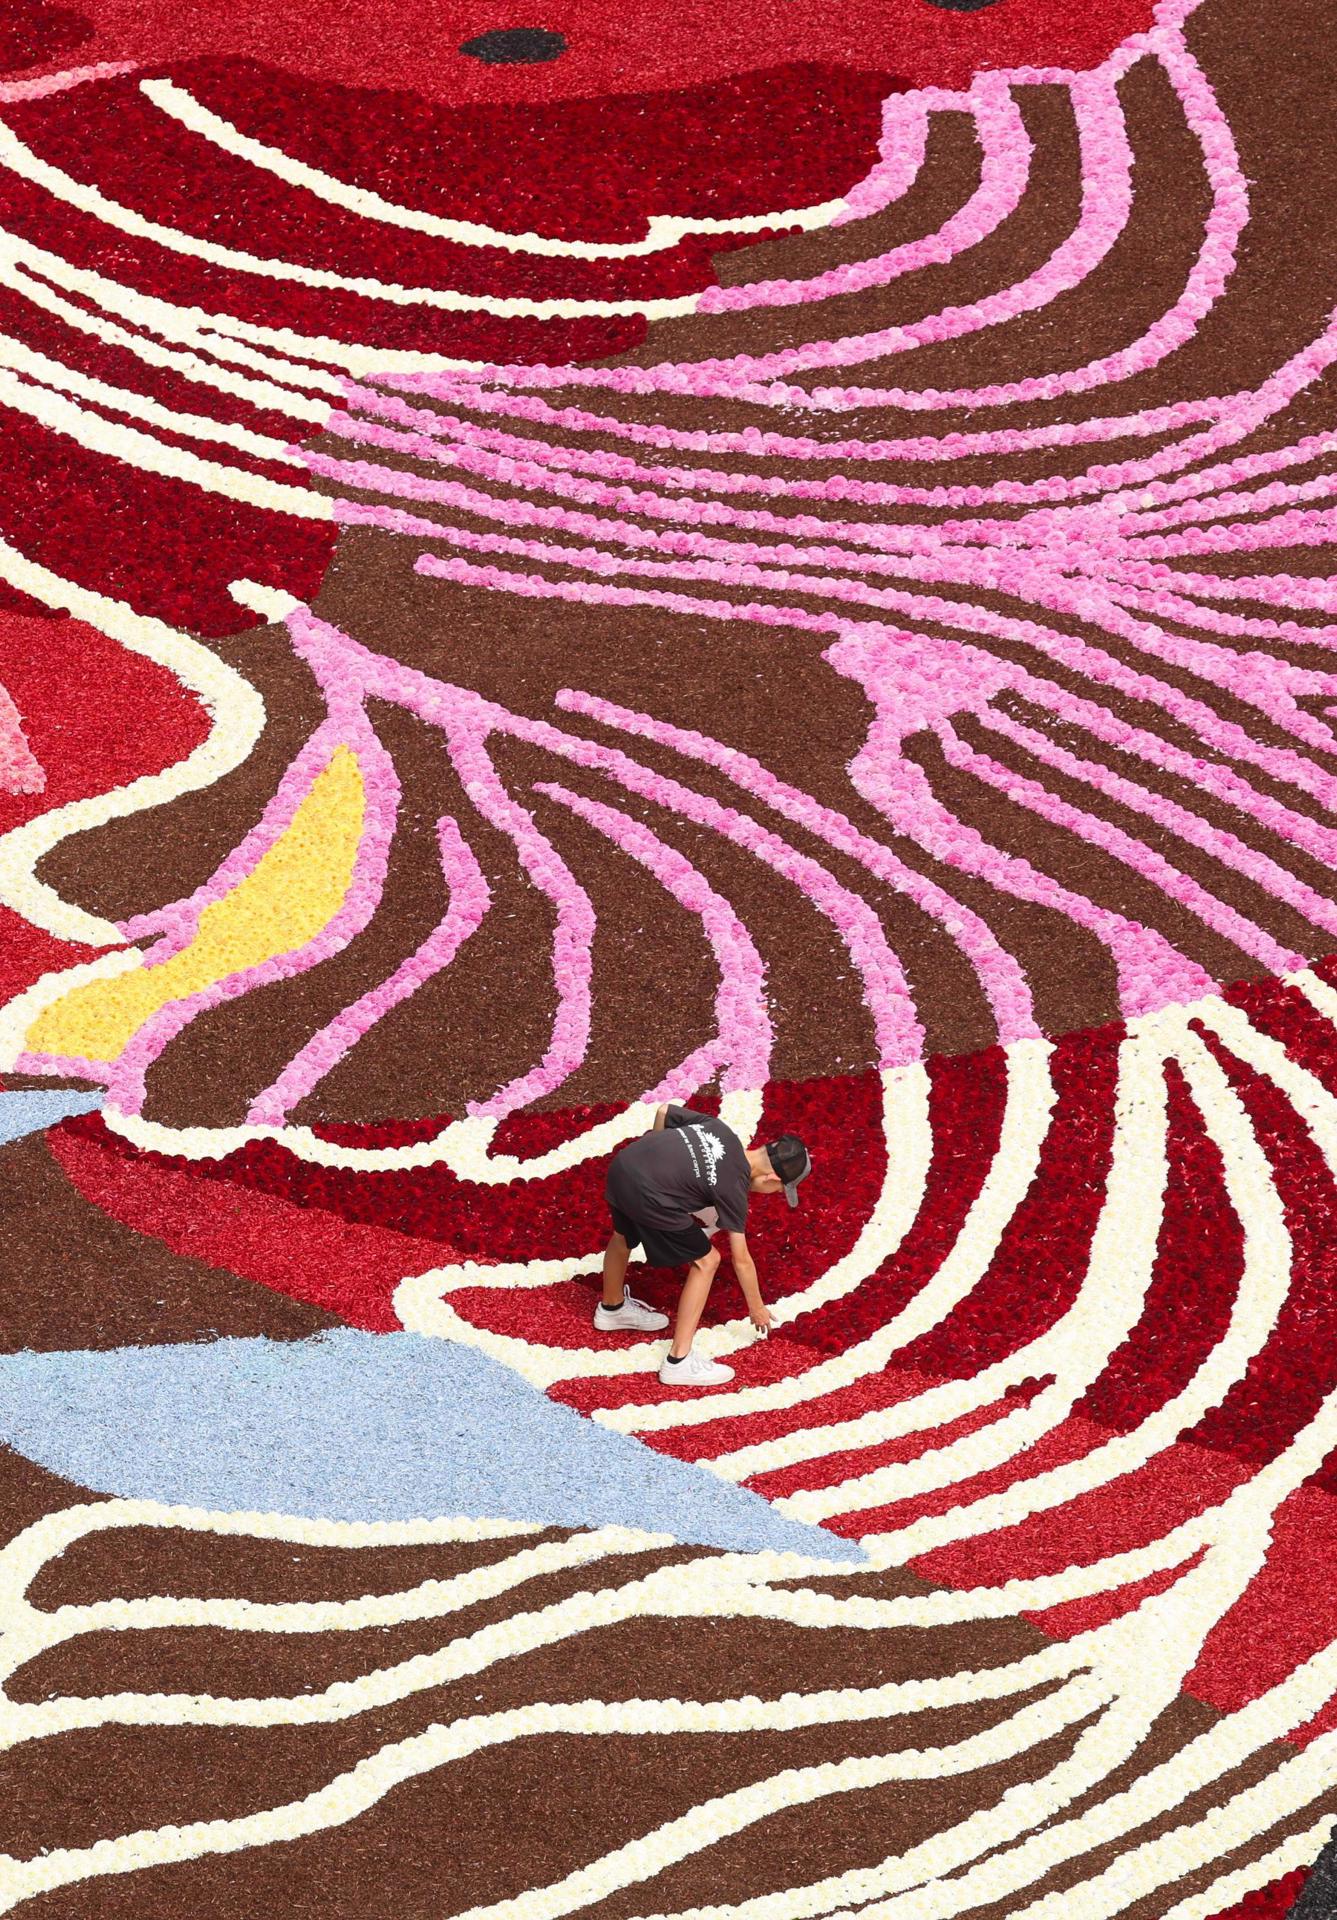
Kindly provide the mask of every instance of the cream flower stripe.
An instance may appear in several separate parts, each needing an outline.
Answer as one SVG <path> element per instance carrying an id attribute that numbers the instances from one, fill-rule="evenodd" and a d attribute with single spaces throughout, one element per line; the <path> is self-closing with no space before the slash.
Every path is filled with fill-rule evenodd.
<path id="1" fill-rule="evenodd" d="M 259 277 L 355 294 L 396 305 L 490 314 L 502 318 L 558 318 L 639 316 L 657 320 L 694 312 L 699 295 L 645 300 L 536 300 L 523 297 L 464 294 L 451 289 L 403 286 L 254 255 L 162 225 L 110 199 L 98 189 L 75 178 L 34 153 L 7 124 L 0 120 L 0 162 L 21 178 L 45 190 L 57 200 L 130 237 L 149 241 L 172 252 Z"/>
<path id="2" fill-rule="evenodd" d="M 254 378 L 193 352 L 172 348 L 140 327 L 123 325 L 67 300 L 33 272 L 30 266 L 12 258 L 7 265 L 17 288 L 25 300 L 61 319 L 68 327 L 130 353 L 151 367 L 167 370 L 198 384 L 235 397 L 263 411 L 283 413 L 320 427 L 330 417 L 333 394 L 324 402 L 272 379 Z M 183 326 L 178 337 L 187 337 Z"/>
<path id="3" fill-rule="evenodd" d="M 567 1260 L 485 1267 L 465 1262 L 405 1278 L 396 1290 L 393 1305 L 403 1327 L 427 1336 L 453 1339 L 505 1362 L 535 1384 L 546 1388 L 558 1380 L 653 1371 L 659 1364 L 661 1342 L 648 1339 L 616 1352 L 546 1346 L 477 1327 L 456 1313 L 446 1296 L 461 1289 L 545 1285 L 597 1267 L 597 1256 Z M 893 1252 L 919 1212 L 931 1151 L 925 1073 L 918 1066 L 883 1074 L 883 1126 L 887 1158 L 882 1190 L 852 1250 L 796 1294 L 778 1303 L 772 1313 L 780 1325 L 856 1289 Z M 742 1317 L 702 1331 L 696 1342 L 704 1353 L 732 1351 L 751 1325 Z"/>
<path id="4" fill-rule="evenodd" d="M 1192 1035 L 1185 1034 L 1176 1053 L 1222 1155 L 1230 1199 L 1246 1226 L 1245 1267 L 1224 1333 L 1185 1388 L 1130 1433 L 1119 1435 L 1073 1461 L 1024 1480 L 1004 1491 L 875 1539 L 878 1550 L 897 1556 L 926 1551 L 924 1540 L 939 1544 L 1020 1520 L 1094 1491 L 1119 1476 L 1137 1471 L 1222 1400 L 1267 1340 L 1288 1293 L 1290 1245 L 1280 1201 L 1243 1110 L 1218 1065 Z M 1101 1273 L 1094 1259 L 1084 1290 L 1095 1316 L 1095 1345 L 1102 1354 L 1097 1374 L 1105 1369 L 1110 1351 L 1126 1337 L 1127 1327 L 1111 1342 L 1101 1324 L 1101 1302 L 1115 1290 L 1111 1273 Z M 879 1502 L 890 1484 L 899 1498 L 901 1482 L 880 1478 L 882 1473 L 849 1483 L 858 1499 L 827 1502 L 827 1514 L 871 1503 L 865 1496 L 870 1479 Z M 824 1518 L 796 1498 L 779 1504 L 807 1518 Z M 1106 1246 L 1112 1268 L 1118 1261 L 1121 1240 L 1115 1236 Z M 1081 1318 L 1073 1316 L 1073 1345 L 1084 1339 Z M 1150 1239 L 1150 1259 L 1156 1254 L 1154 1226 Z M 955 1484 L 936 1476 L 928 1484 Z M 967 1470 L 980 1471 L 970 1456 Z"/>
<path id="5" fill-rule="evenodd" d="M 1111 1170 L 1080 1293 L 1057 1338 L 1040 1339 L 1004 1366 L 1015 1379 L 1038 1370 L 1053 1371 L 1054 1382 L 1031 1401 L 976 1432 L 908 1461 L 856 1475 L 836 1485 L 778 1500 L 780 1509 L 812 1521 L 953 1485 L 1004 1463 L 1038 1442 L 1069 1414 L 1074 1403 L 1105 1370 L 1111 1355 L 1140 1320 L 1155 1259 L 1166 1175 L 1164 1059 L 1174 1022 L 1144 1021 L 1124 1039 L 1120 1049 Z M 974 1379 L 946 1397 L 956 1412 L 989 1402 L 976 1397 Z M 913 1419 L 915 1402 L 909 1402 L 903 1417 Z"/>
<path id="6" fill-rule="evenodd" d="M 1084 1674 L 989 1730 L 943 1747 L 918 1749 L 788 1770 L 706 1802 L 550 1886 L 487 1905 L 463 1910 L 456 1920 L 558 1920 L 640 1880 L 652 1878 L 688 1856 L 786 1808 L 808 1804 L 828 1794 L 869 1789 L 892 1780 L 938 1780 L 1001 1762 L 1050 1738 L 1105 1703 L 1101 1686 Z"/>
<path id="7" fill-rule="evenodd" d="M 238 452 L 299 468 L 301 462 L 285 441 L 233 422 L 226 422 L 202 415 L 181 413 L 149 397 L 89 376 L 41 353 L 9 335 L 0 335 L 0 365 L 21 380 L 48 387 L 72 400 L 79 399 L 165 431 L 230 447 Z"/>
<path id="8" fill-rule="evenodd" d="M 162 112 L 214 146 L 330 203 L 363 217 L 464 245 L 524 254 L 585 259 L 632 258 L 667 250 L 691 234 L 759 232 L 778 227 L 812 230 L 828 224 L 847 208 L 844 197 L 796 210 L 726 220 L 662 215 L 649 217 L 644 239 L 622 243 L 569 240 L 528 232 L 516 233 L 391 202 L 368 188 L 351 184 L 246 134 L 171 80 L 156 78 L 141 81 L 139 91 Z"/>
<path id="9" fill-rule="evenodd" d="M 83 446 L 121 462 L 197 486 L 206 491 L 276 512 L 286 512 L 307 520 L 330 521 L 334 515 L 333 502 L 303 485 L 290 485 L 240 467 L 227 466 L 156 439 L 128 425 L 114 422 L 45 387 L 31 382 L 0 366 L 0 401 Z"/>
<path id="10" fill-rule="evenodd" d="M 95 945 L 124 944 L 119 929 L 112 923 L 67 902 L 36 877 L 35 868 L 42 857 L 70 833 L 151 807 L 211 784 L 247 759 L 264 728 L 264 703 L 254 687 L 201 643 L 154 619 L 133 613 L 126 605 L 65 581 L 0 540 L 0 580 L 44 603 L 64 610 L 172 672 L 201 702 L 212 723 L 207 738 L 184 759 L 160 773 L 143 776 L 110 793 L 66 803 L 0 836 L 0 900 L 26 920 L 61 939 Z"/>
<path id="11" fill-rule="evenodd" d="M 68 1880 L 287 1838 L 353 1817 L 399 1779 L 501 1739 L 544 1732 L 697 1731 L 823 1724 L 835 1718 L 865 1719 L 1028 1691 L 1048 1680 L 1076 1674 L 1078 1679 L 956 1750 L 901 1755 L 875 1764 L 890 1777 L 936 1777 L 957 1766 L 987 1764 L 1012 1741 L 1039 1739 L 1099 1704 L 1104 1695 L 1068 1647 L 1056 1646 L 992 1672 L 762 1701 L 582 1703 L 534 1707 L 463 1721 L 378 1753 L 303 1802 L 245 1818 L 127 1836 L 25 1862 L 0 1861 L 0 1898 L 6 1906 Z M 140 1724 L 294 1724 L 347 1716 L 424 1686 L 631 1614 L 785 1616 L 800 1595 L 777 1595 L 749 1585 L 748 1572 L 789 1579 L 806 1564 L 800 1556 L 767 1554 L 709 1558 L 596 1594 L 588 1593 L 480 1631 L 438 1655 L 327 1689 L 324 1696 L 268 1701 L 215 1701 L 206 1696 L 113 1696 L 100 1702 L 54 1701 L 35 1717 L 61 1725 Z M 306 1631 L 339 1615 L 348 1629 L 445 1612 L 554 1569 L 659 1543 L 655 1537 L 611 1527 L 577 1542 L 540 1544 L 492 1565 L 402 1594 L 339 1603 L 260 1606 L 240 1600 L 204 1601 L 163 1597 L 58 1609 L 48 1617 L 58 1633 L 33 1636 L 20 1618 L 21 1660 L 64 1638 L 102 1626 L 147 1627 L 187 1623 L 246 1630 Z M 63 1512 L 33 1524 L 0 1558 L 0 1591 L 16 1598 L 49 1560 L 89 1533 L 117 1526 L 161 1525 L 353 1546 L 423 1538 L 486 1538 L 529 1531 L 506 1522 L 443 1522 L 377 1527 L 164 1508 L 147 1501 L 114 1501 Z M 716 1837 L 723 1807 L 736 1826 L 763 1816 L 781 1792 L 800 1801 L 861 1784 L 862 1759 L 836 1772 L 829 1766 L 781 1776 L 687 1816 L 673 1829 L 679 1857 Z M 11 1739 L 55 1730 L 19 1708 L 20 1722 L 5 1729 Z M 641 1877 L 672 1849 L 652 1836 Z"/>
<path id="12" fill-rule="evenodd" d="M 260 1846 L 327 1830 L 355 1818 L 402 1781 L 505 1741 L 542 1735 L 593 1736 L 731 1730 L 730 1708 L 746 1718 L 756 1703 L 744 1700 L 703 1703 L 643 1700 L 609 1704 L 597 1701 L 537 1705 L 431 1727 L 424 1733 L 386 1746 L 304 1799 L 247 1816 L 136 1832 L 79 1849 L 58 1849 L 25 1863 L 0 1858 L 0 1913 L 25 1899 L 76 1880 Z M 1008 1734 L 1021 1722 L 1024 1735 L 1047 1737 L 1097 1702 L 1099 1692 L 1088 1677 L 1023 1710 L 1013 1719 L 945 1749 L 909 1752 L 785 1772 L 705 1804 L 572 1876 L 565 1902 L 545 1888 L 479 1913 L 559 1915 L 606 1896 L 611 1884 L 633 1884 L 786 1805 L 803 1805 L 827 1794 L 860 1789 L 884 1779 L 931 1779 L 993 1763 L 1006 1755 Z"/>
<path id="13" fill-rule="evenodd" d="M 1008 1085 L 999 1149 L 950 1255 L 906 1307 L 869 1338 L 796 1376 L 764 1386 L 742 1388 L 700 1400 L 596 1410 L 593 1419 L 617 1431 L 644 1433 L 719 1419 L 722 1409 L 738 1414 L 796 1406 L 883 1369 L 893 1352 L 939 1323 L 977 1283 L 995 1253 L 1001 1233 L 1033 1181 L 1055 1096 L 1048 1066 L 1050 1048 L 1045 1041 L 1023 1041 L 1005 1050 Z M 898 1165 L 896 1179 L 914 1183 L 916 1212 L 926 1189 L 932 1142 L 925 1137 L 910 1166 Z M 805 1444 L 801 1436 L 788 1436 L 770 1444 L 778 1450 L 770 1463 L 785 1464 L 789 1456 L 782 1452 L 791 1438 L 797 1448 Z M 710 1463 L 726 1477 L 738 1478 L 727 1458 Z M 927 1093 L 925 1084 L 922 1125 L 927 1131 Z M 889 1258 L 895 1249 L 888 1244 L 881 1258 Z"/>

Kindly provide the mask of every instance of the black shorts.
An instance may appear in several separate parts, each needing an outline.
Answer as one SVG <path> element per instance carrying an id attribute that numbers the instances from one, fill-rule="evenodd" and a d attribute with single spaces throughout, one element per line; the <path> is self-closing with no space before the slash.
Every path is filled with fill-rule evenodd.
<path id="1" fill-rule="evenodd" d="M 696 1223 L 681 1231 L 666 1231 L 642 1226 L 610 1203 L 610 1209 L 614 1228 L 628 1243 L 630 1247 L 642 1246 L 646 1263 L 653 1267 L 673 1267 L 692 1264 L 710 1249 L 711 1241 L 705 1229 Z"/>

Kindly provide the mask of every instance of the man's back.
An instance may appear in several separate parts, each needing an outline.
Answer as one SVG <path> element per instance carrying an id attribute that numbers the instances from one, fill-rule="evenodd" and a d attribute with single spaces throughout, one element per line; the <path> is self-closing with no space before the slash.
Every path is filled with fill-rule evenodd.
<path id="1" fill-rule="evenodd" d="M 667 1109 L 664 1127 L 633 1141 L 615 1156 L 609 1168 L 607 1194 L 610 1204 L 647 1227 L 669 1230 L 682 1228 L 706 1209 L 714 1209 L 722 1230 L 744 1232 L 750 1187 L 750 1169 L 744 1147 L 736 1134 L 719 1119 L 676 1105 Z"/>

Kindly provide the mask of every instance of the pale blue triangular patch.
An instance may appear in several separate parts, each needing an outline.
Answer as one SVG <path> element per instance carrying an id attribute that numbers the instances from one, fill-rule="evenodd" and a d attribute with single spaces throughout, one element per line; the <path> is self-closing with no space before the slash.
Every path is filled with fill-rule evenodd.
<path id="1" fill-rule="evenodd" d="M 672 1459 L 550 1400 L 509 1369 L 466 1347 L 405 1333 L 384 1336 L 340 1328 L 297 1343 L 238 1337 L 206 1343 L 0 1356 L 0 1439 L 49 1470 L 99 1492 L 214 1509 L 276 1512 L 346 1520 L 403 1520 L 451 1515 L 525 1520 L 572 1527 L 618 1524 L 726 1549 L 788 1551 L 858 1562 L 864 1558 L 855 1543 L 784 1516 L 765 1500 L 694 1465 Z"/>
<path id="2" fill-rule="evenodd" d="M 45 1129 L 68 1117 L 98 1109 L 105 1099 L 104 1092 L 56 1088 L 0 1091 L 0 1145 Z"/>

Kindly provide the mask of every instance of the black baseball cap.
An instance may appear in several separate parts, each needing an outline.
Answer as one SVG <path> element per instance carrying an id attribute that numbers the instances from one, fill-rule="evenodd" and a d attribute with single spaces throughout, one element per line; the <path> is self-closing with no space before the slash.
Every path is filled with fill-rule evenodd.
<path id="1" fill-rule="evenodd" d="M 784 1134 L 767 1145 L 766 1152 L 772 1168 L 784 1184 L 785 1195 L 791 1208 L 798 1206 L 797 1186 L 811 1171 L 811 1159 L 801 1140 L 795 1134 Z"/>

